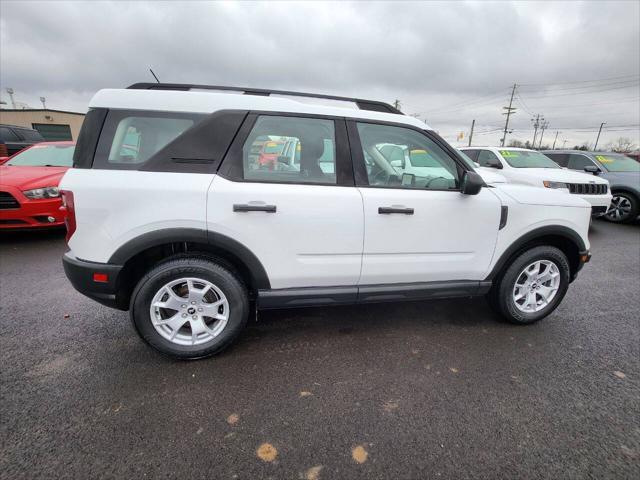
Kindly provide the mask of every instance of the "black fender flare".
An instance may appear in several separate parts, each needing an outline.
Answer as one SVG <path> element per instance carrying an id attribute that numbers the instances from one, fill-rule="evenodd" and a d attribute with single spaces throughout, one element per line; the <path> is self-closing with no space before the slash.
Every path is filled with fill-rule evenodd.
<path id="1" fill-rule="evenodd" d="M 515 254 L 522 250 L 525 245 L 537 239 L 552 236 L 561 237 L 572 242 L 577 248 L 579 255 L 588 252 L 582 238 L 576 231 L 564 226 L 557 225 L 555 226 L 545 226 L 537 228 L 526 233 L 513 242 L 502 254 L 485 280 L 493 280 L 504 267 L 506 262 Z"/>
<path id="2" fill-rule="evenodd" d="M 123 265 L 132 258 L 147 249 L 165 244 L 187 242 L 199 243 L 208 245 L 234 257 L 245 266 L 251 275 L 256 288 L 261 289 L 271 289 L 270 282 L 264 267 L 258 258 L 243 244 L 229 237 L 219 233 L 196 228 L 169 228 L 148 232 L 132 239 L 119 247 L 111 256 L 108 263 L 118 265 Z"/>

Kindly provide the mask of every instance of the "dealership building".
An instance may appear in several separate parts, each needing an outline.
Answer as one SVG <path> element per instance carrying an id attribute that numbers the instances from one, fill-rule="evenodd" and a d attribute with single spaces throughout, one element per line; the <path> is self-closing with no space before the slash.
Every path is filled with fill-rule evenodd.
<path id="1" fill-rule="evenodd" d="M 85 114 L 81 113 L 57 110 L 45 109 L 0 109 L 0 124 L 19 126 L 35 129 L 48 141 L 77 140 L 78 136 Z"/>

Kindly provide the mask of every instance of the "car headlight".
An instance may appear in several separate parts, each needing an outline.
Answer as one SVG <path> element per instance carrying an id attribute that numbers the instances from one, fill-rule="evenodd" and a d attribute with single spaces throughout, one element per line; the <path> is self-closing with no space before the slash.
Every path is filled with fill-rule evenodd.
<path id="1" fill-rule="evenodd" d="M 559 189 L 567 189 L 569 188 L 567 183 L 551 181 L 546 181 L 547 180 L 543 181 L 543 183 L 546 188 Z"/>
<path id="2" fill-rule="evenodd" d="M 36 199 L 55 198 L 61 196 L 58 187 L 54 186 L 50 186 L 46 187 L 39 188 L 23 191 L 23 194 L 27 197 L 31 199 Z"/>

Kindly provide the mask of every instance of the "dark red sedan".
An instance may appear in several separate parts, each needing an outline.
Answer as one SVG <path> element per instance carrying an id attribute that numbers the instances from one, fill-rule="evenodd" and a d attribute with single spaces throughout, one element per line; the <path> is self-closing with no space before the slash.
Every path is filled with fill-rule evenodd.
<path id="1" fill-rule="evenodd" d="M 63 142 L 42 142 L 25 149 L 14 155 L 5 163 L 0 166 L 0 229 L 23 229 L 49 227 L 60 227 L 64 225 L 64 214 L 60 211 L 61 201 L 58 185 L 66 170 L 72 166 L 75 142 L 67 141 Z"/>

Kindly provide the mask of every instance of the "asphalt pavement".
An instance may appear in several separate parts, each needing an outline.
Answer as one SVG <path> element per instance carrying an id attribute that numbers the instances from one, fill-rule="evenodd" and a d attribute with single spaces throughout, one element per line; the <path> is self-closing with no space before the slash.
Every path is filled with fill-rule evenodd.
<path id="1" fill-rule="evenodd" d="M 60 264 L 65 245 L 62 233 L 0 234 L 0 478 L 155 478 L 252 479 L 595 478 L 640 478 L 640 225 L 615 225 L 596 220 L 591 229 L 593 259 L 580 274 L 557 311 L 537 325 L 520 327 L 498 321 L 481 298 L 261 312 L 236 344 L 215 358 L 193 362 L 176 362 L 157 354 L 137 337 L 127 313 L 108 309 L 78 294 L 67 281 Z"/>

